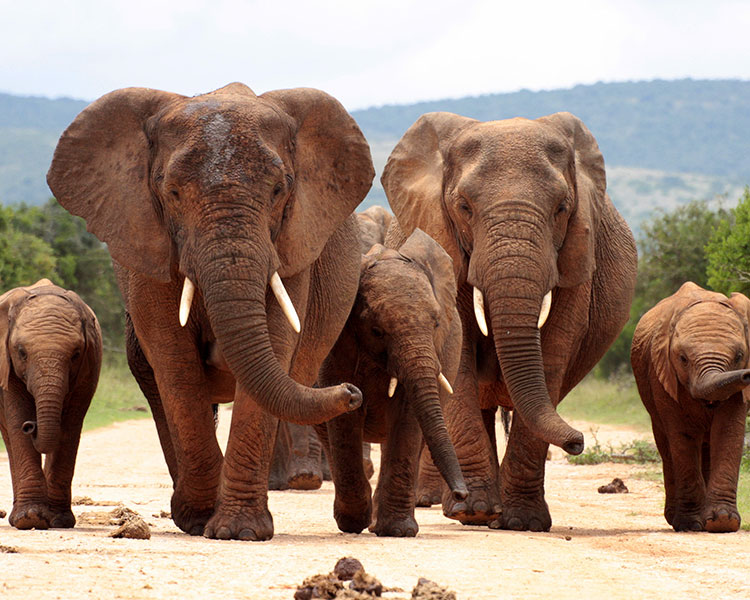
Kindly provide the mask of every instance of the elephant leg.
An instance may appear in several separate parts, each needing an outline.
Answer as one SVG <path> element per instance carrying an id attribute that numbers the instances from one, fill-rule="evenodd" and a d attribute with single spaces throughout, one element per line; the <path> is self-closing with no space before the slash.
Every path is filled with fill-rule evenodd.
<path id="1" fill-rule="evenodd" d="M 250 397 L 238 390 L 235 397 L 228 443 L 221 473 L 221 483 L 214 513 L 206 525 L 204 535 L 209 538 L 260 541 L 271 539 L 274 531 L 273 520 L 268 508 L 268 480 L 278 422 L 276 418 L 265 411 Z"/>
<path id="2" fill-rule="evenodd" d="M 428 447 L 423 443 L 419 461 L 416 494 L 416 506 L 423 507 L 429 507 L 441 502 L 446 484 L 433 461 Z"/>
<path id="3" fill-rule="evenodd" d="M 149 404 L 155 424 L 160 443 L 173 483 L 176 484 L 178 472 L 177 460 L 161 398 L 153 371 L 144 354 L 135 334 L 129 313 L 126 313 L 126 350 L 129 367 L 141 390 Z"/>
<path id="4" fill-rule="evenodd" d="M 340 530 L 351 533 L 359 533 L 370 525 L 372 518 L 372 491 L 362 463 L 362 450 L 364 419 L 364 411 L 360 409 L 340 416 L 327 423 L 327 445 L 329 453 L 331 472 L 335 488 L 334 517 Z"/>
<path id="5" fill-rule="evenodd" d="M 705 504 L 706 494 L 705 483 L 701 472 L 702 460 L 702 445 L 704 437 L 703 432 L 694 427 L 673 422 L 665 422 L 666 429 L 665 433 L 669 440 L 674 481 L 674 512 L 671 523 L 675 531 L 699 531 L 704 529 L 703 508 Z"/>
<path id="6" fill-rule="evenodd" d="M 278 424 L 269 476 L 268 490 L 284 490 L 289 489 L 289 471 L 290 455 L 292 451 L 292 443 L 291 436 L 287 423 L 279 420 Z"/>
<path id="7" fill-rule="evenodd" d="M 370 479 L 374 474 L 374 466 L 373 462 L 371 458 L 371 446 L 370 442 L 364 442 L 362 449 L 362 454 L 365 472 L 368 479 Z"/>
<path id="8" fill-rule="evenodd" d="M 313 427 L 288 423 L 287 425 L 290 431 L 292 443 L 288 476 L 288 484 L 291 489 L 304 490 L 313 490 L 318 489 L 322 486 L 323 476 L 321 465 L 322 447 Z"/>
<path id="9" fill-rule="evenodd" d="M 375 504 L 376 519 L 369 529 L 378 536 L 415 537 L 419 528 L 414 516 L 415 508 L 415 486 L 421 440 L 421 433 L 416 417 L 408 405 L 404 405 L 390 425 L 388 439 L 381 446 L 381 467 L 375 494 Z"/>
<path id="10" fill-rule="evenodd" d="M 544 497 L 544 485 L 545 463 L 549 444 L 534 435 L 518 415 L 514 416 L 506 450 L 500 470 L 501 477 L 502 519 L 490 526 L 514 530 L 548 531 L 551 526 L 551 519 L 548 507 Z"/>
<path id="11" fill-rule="evenodd" d="M 677 507 L 677 501 L 676 488 L 672 456 L 668 438 L 664 430 L 660 417 L 651 413 L 652 423 L 652 429 L 657 448 L 662 459 L 665 491 L 665 501 L 664 516 L 669 525 L 673 525 Z"/>
<path id="12" fill-rule="evenodd" d="M 465 344 L 462 354 L 461 364 L 454 387 L 454 394 L 449 397 L 444 410 L 446 425 L 455 449 L 469 493 L 468 497 L 462 501 L 455 500 L 444 485 L 442 499 L 443 513 L 448 517 L 469 525 L 486 525 L 499 518 L 502 508 L 498 485 L 497 459 L 492 456 L 493 449 L 487 433 L 479 403 L 479 394 L 474 366 L 476 360 L 468 356 Z"/>
<path id="13" fill-rule="evenodd" d="M 710 472 L 707 482 L 706 502 L 703 512 L 703 518 L 706 530 L 713 533 L 732 532 L 739 530 L 741 518 L 737 508 L 736 499 L 739 471 L 744 441 L 746 408 L 740 393 L 722 402 L 716 409 L 710 431 Z"/>

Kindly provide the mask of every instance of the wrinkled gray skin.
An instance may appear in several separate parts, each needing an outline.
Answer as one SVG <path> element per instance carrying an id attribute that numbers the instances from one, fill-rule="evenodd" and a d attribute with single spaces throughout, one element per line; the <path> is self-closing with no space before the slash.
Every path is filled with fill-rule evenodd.
<path id="1" fill-rule="evenodd" d="M 733 532 L 739 529 L 741 520 L 736 503 L 737 485 L 745 435 L 745 419 L 750 398 L 750 341 L 748 334 L 750 299 L 736 292 L 729 298 L 721 294 L 705 290 L 688 281 L 673 295 L 661 301 L 641 318 L 634 333 L 631 354 L 633 371 L 641 398 L 651 417 L 654 436 L 662 459 L 666 497 L 664 514 L 668 523 L 677 531 Z"/>
<path id="2" fill-rule="evenodd" d="M 414 536 L 419 530 L 414 516 L 416 475 L 422 435 L 451 494 L 459 501 L 468 495 L 455 452 L 444 423 L 441 404 L 448 394 L 438 382 L 441 371 L 450 382 L 454 379 L 460 355 L 461 327 L 455 304 L 455 286 L 451 260 L 442 248 L 431 238 L 417 228 L 398 251 L 376 244 L 363 258 L 360 285 L 355 303 L 347 324 L 320 371 L 319 382 L 330 385 L 343 380 L 354 382 L 363 391 L 363 405 L 358 410 L 329 421 L 321 435 L 326 439 L 335 488 L 334 516 L 341 531 L 358 533 L 368 526 L 379 536 Z M 363 440 L 382 443 L 380 472 L 375 497 L 375 518 L 371 524 L 373 510 L 369 484 L 360 457 Z M 398 381 L 393 397 L 387 397 L 392 377 Z"/>
<path id="3" fill-rule="evenodd" d="M 269 490 L 297 489 L 302 490 L 318 489 L 324 480 L 330 480 L 330 470 L 326 456 L 313 428 L 308 426 L 279 421 L 278 429 L 269 479 Z M 376 205 L 355 214 L 358 226 L 362 254 L 366 254 L 374 244 L 383 244 L 393 216 L 384 207 Z M 365 472 L 368 479 L 374 474 L 374 467 L 370 457 L 371 449 L 369 442 L 363 442 L 363 458 L 365 465 Z"/>
<path id="4" fill-rule="evenodd" d="M 86 219 L 87 227 L 109 246 L 127 313 L 127 345 L 129 365 L 151 406 L 165 457 L 173 480 L 172 519 L 185 533 L 222 539 L 267 540 L 273 536 L 273 521 L 267 505 L 267 485 L 278 417 L 305 425 L 322 421 L 357 407 L 362 400 L 358 389 L 346 384 L 327 389 L 312 388 L 320 365 L 345 322 L 356 294 L 360 254 L 353 211 L 369 190 L 374 173 L 368 145 L 353 119 L 335 99 L 321 91 L 301 88 L 256 94 L 244 84 L 233 83 L 213 92 L 192 97 L 146 88 L 127 88 L 107 94 L 84 109 L 60 137 L 47 178 L 55 197 L 68 211 Z M 224 457 L 216 440 L 212 404 L 234 401 L 230 435 Z M 280 277 L 299 318 L 301 332 L 296 334 L 269 285 Z M 194 299 L 184 328 L 178 319 L 181 291 L 187 279 L 195 285 Z"/>
<path id="5" fill-rule="evenodd" d="M 13 289 L 0 296 L 0 429 L 9 457 L 14 498 L 13 507 L 9 517 L 10 524 L 19 529 L 69 528 L 74 526 L 75 518 L 71 510 L 71 485 L 83 420 L 97 386 L 102 356 L 102 341 L 98 322 L 93 312 L 75 293 L 56 286 L 45 278 L 31 286 Z M 44 469 L 40 458 L 45 454 Z"/>

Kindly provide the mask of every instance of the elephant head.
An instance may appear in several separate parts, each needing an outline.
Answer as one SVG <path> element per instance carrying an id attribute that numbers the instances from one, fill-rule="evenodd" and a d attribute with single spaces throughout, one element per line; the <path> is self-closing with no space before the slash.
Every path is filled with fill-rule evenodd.
<path id="1" fill-rule="evenodd" d="M 595 240 L 600 217 L 608 200 L 603 159 L 594 138 L 579 119 L 565 112 L 530 121 L 522 118 L 485 122 L 443 112 L 423 115 L 404 135 L 389 157 L 382 179 L 389 201 L 406 236 L 417 226 L 437 240 L 451 255 L 458 285 L 473 286 L 477 324 L 484 335 L 492 334 L 501 370 L 515 409 L 537 436 L 574 454 L 583 451 L 583 435 L 567 425 L 555 411 L 546 386 L 539 331 L 554 304 L 555 289 L 589 284 L 596 266 Z"/>
<path id="2" fill-rule="evenodd" d="M 384 244 L 386 233 L 390 225 L 393 216 L 384 208 L 378 205 L 374 205 L 363 211 L 356 213 L 358 222 L 361 246 L 362 253 L 367 253 L 375 243 Z"/>
<path id="3" fill-rule="evenodd" d="M 467 492 L 458 461 L 444 422 L 440 401 L 440 386 L 452 394 L 452 389 L 441 365 L 448 364 L 455 370 L 460 352 L 460 321 L 455 305 L 456 289 L 451 258 L 432 238 L 416 228 L 397 252 L 376 243 L 363 258 L 360 285 L 352 314 L 356 320 L 355 331 L 357 343 L 382 370 L 390 375 L 389 396 L 393 396 L 397 385 L 403 386 L 405 397 L 411 404 L 435 463 L 457 499 L 465 499 Z M 456 373 L 448 373 L 452 380 Z"/>
<path id="4" fill-rule="evenodd" d="M 23 431 L 32 437 L 33 445 L 39 453 L 48 453 L 54 451 L 61 439 L 61 416 L 63 408 L 78 378 L 98 378 L 98 370 L 101 359 L 101 335 L 97 319 L 89 307 L 74 293 L 55 286 L 45 278 L 31 286 L 13 289 L 0 296 L 0 387 L 7 391 L 13 378 L 25 387 L 35 405 L 24 407 L 27 419 L 23 424 Z"/>
<path id="5" fill-rule="evenodd" d="M 708 291 L 691 282 L 687 282 L 672 296 L 660 302 L 642 321 L 641 331 L 647 331 L 651 342 L 650 359 L 659 381 L 671 398 L 678 401 L 680 385 L 687 390 L 691 397 L 710 404 L 725 400 L 750 385 L 750 339 L 748 329 L 750 314 L 750 300 L 742 294 L 734 293 L 729 299 L 722 294 Z"/>
<path id="6" fill-rule="evenodd" d="M 107 244 L 114 260 L 129 270 L 160 282 L 185 282 L 180 320 L 186 322 L 194 289 L 199 291 L 219 347 L 239 384 L 273 415 L 295 422 L 318 422 L 350 409 L 359 402 L 359 392 L 349 385 L 319 390 L 301 386 L 288 377 L 275 358 L 269 337 L 265 301 L 269 283 L 296 329 L 300 327 L 280 280 L 312 266 L 330 237 L 366 195 L 374 173 L 368 146 L 354 120 L 333 97 L 313 89 L 279 90 L 256 96 L 250 88 L 235 82 L 211 93 L 190 97 L 144 88 L 121 89 L 107 94 L 82 111 L 60 138 L 48 176 L 48 183 L 59 202 L 72 213 L 85 218 L 89 230 Z"/>

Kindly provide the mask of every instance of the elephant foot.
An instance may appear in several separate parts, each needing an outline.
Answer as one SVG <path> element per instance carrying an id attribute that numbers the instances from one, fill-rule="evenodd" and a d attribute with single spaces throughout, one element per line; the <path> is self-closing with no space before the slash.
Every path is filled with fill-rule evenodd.
<path id="1" fill-rule="evenodd" d="M 698 514 L 692 513 L 675 513 L 671 524 L 674 530 L 678 532 L 687 531 L 702 531 L 705 529 L 703 520 Z"/>
<path id="2" fill-rule="evenodd" d="M 418 488 L 416 498 L 416 507 L 430 507 L 440 503 L 442 496 L 440 492 L 436 490 L 419 490 Z"/>
<path id="3" fill-rule="evenodd" d="M 300 471 L 290 476 L 288 480 L 288 488 L 296 490 L 318 490 L 322 485 L 322 473 L 309 471 Z"/>
<path id="4" fill-rule="evenodd" d="M 206 524 L 211 517 L 214 511 L 214 507 L 213 503 L 202 506 L 195 506 L 186 502 L 177 490 L 173 494 L 171 504 L 171 512 L 173 521 L 182 531 L 194 536 L 203 535 Z"/>
<path id="5" fill-rule="evenodd" d="M 14 506 L 9 517 L 9 521 L 10 525 L 20 530 L 37 529 L 48 529 L 53 519 L 53 515 L 46 504 L 38 503 L 32 503 L 18 506 Z"/>
<path id="6" fill-rule="evenodd" d="M 59 510 L 52 508 L 53 516 L 49 526 L 52 528 L 73 528 L 76 522 L 76 518 L 70 508 Z"/>
<path id="7" fill-rule="evenodd" d="M 428 507 L 441 503 L 444 483 L 442 478 L 435 468 L 428 471 L 420 466 L 420 469 L 417 482 L 416 495 L 416 506 L 421 507 Z"/>
<path id="8" fill-rule="evenodd" d="M 273 537 L 274 531 L 273 519 L 266 506 L 261 510 L 252 510 L 248 507 L 243 507 L 238 510 L 226 511 L 219 508 L 206 525 L 203 534 L 206 538 L 226 540 L 233 539 L 247 541 L 264 541 L 269 540 Z"/>
<path id="9" fill-rule="evenodd" d="M 499 528 L 508 530 L 523 531 L 534 531 L 538 532 L 550 530 L 552 522 L 548 507 L 543 498 L 538 498 L 536 501 L 520 503 L 506 502 L 503 506 L 502 515 L 500 519 L 490 524 L 490 528 Z"/>
<path id="10" fill-rule="evenodd" d="M 718 505 L 709 507 L 704 513 L 706 515 L 705 522 L 705 530 L 712 533 L 726 533 L 738 531 L 741 523 L 741 518 L 735 506 Z"/>
<path id="11" fill-rule="evenodd" d="M 413 515 L 406 517 L 378 517 L 377 522 L 370 526 L 369 530 L 373 533 L 380 537 L 386 536 L 389 537 L 415 537 L 419 529 L 418 525 Z"/>
<path id="12" fill-rule="evenodd" d="M 371 524 L 372 518 L 372 503 L 370 499 L 364 503 L 359 502 L 355 504 L 345 504 L 337 499 L 334 502 L 334 517 L 338 527 L 342 532 L 359 534 Z"/>
<path id="13" fill-rule="evenodd" d="M 450 494 L 443 495 L 443 513 L 446 517 L 457 520 L 465 525 L 488 525 L 498 520 L 503 512 L 503 508 L 497 493 L 492 485 L 486 485 L 480 488 L 473 487 L 469 482 L 469 496 L 463 500 L 457 500 Z"/>

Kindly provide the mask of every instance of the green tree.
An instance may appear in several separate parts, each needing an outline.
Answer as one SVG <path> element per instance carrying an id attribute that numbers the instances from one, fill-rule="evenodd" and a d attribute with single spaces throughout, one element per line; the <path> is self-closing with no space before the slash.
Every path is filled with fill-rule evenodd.
<path id="1" fill-rule="evenodd" d="M 0 207 L 0 288 L 3 292 L 13 288 L 32 284 L 44 277 L 54 279 L 57 261 L 52 248 L 42 240 L 31 234 L 18 230 L 13 224 L 13 209 L 6 207 Z"/>
<path id="2" fill-rule="evenodd" d="M 734 292 L 740 292 L 746 295 L 750 295 L 750 187 L 746 187 L 744 192 L 737 205 L 728 217 L 722 221 L 707 245 L 706 250 L 708 261 L 707 273 L 709 285 L 714 289 L 728 295 Z"/>

